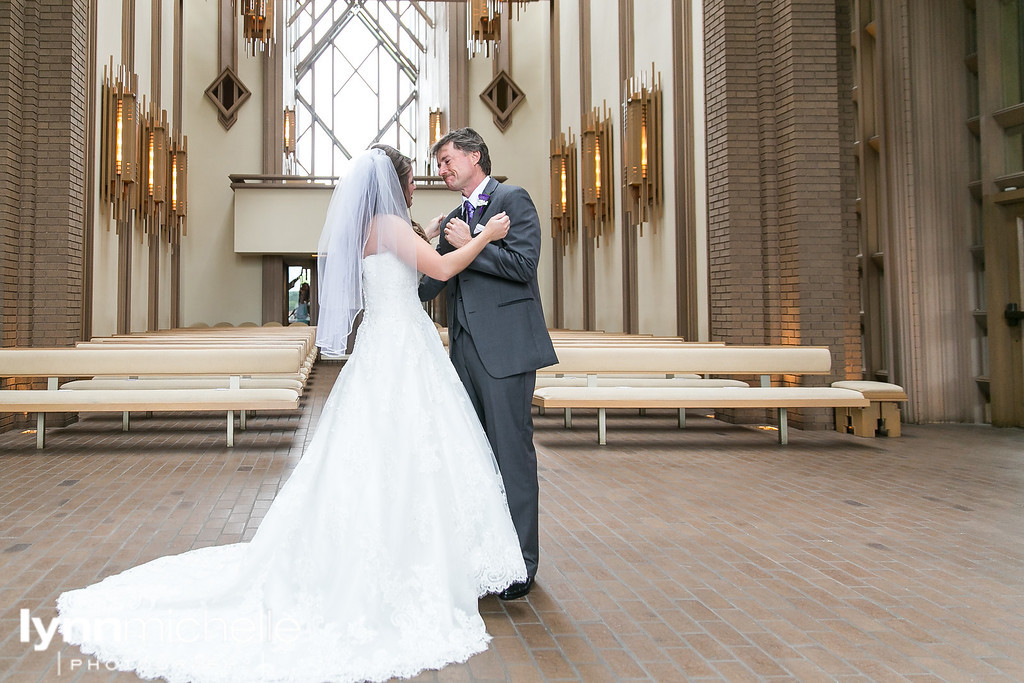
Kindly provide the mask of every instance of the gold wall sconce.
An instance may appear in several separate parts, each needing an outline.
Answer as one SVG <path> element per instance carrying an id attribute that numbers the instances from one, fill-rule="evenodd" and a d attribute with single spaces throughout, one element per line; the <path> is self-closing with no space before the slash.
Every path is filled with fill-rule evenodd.
<path id="1" fill-rule="evenodd" d="M 158 232 L 167 222 L 168 178 L 170 174 L 170 141 L 166 110 L 158 110 L 155 104 L 150 104 L 149 112 L 141 122 L 142 144 L 142 189 L 140 206 L 142 219 L 146 232 Z"/>
<path id="2" fill-rule="evenodd" d="M 168 238 L 171 243 L 175 244 L 179 243 L 182 236 L 187 234 L 188 156 L 187 136 L 176 133 L 170 147 L 170 200 L 168 230 Z"/>
<path id="3" fill-rule="evenodd" d="M 294 107 L 284 109 L 283 126 L 283 151 L 285 156 L 294 159 L 296 150 L 296 111 Z"/>
<path id="4" fill-rule="evenodd" d="M 187 212 L 187 138 L 169 128 L 166 110 L 160 110 L 152 103 L 147 107 L 144 98 L 140 108 L 136 94 L 137 77 L 121 65 L 115 70 L 111 60 L 110 71 L 105 70 L 101 96 L 100 187 L 101 200 L 111 205 L 111 213 L 120 232 L 122 226 L 131 227 L 136 217 L 141 219 L 145 232 L 158 236 L 164 234 L 175 243 L 184 232 Z"/>
<path id="5" fill-rule="evenodd" d="M 430 108 L 428 115 L 429 141 L 429 147 L 432 148 L 444 134 L 444 123 L 442 111 L 438 108 Z"/>
<path id="6" fill-rule="evenodd" d="M 489 58 L 492 47 L 501 40 L 500 7 L 500 0 L 469 0 L 469 29 L 468 33 L 470 57 L 482 50 Z"/>
<path id="7" fill-rule="evenodd" d="M 108 70 L 105 66 L 101 98 L 100 191 L 102 201 L 110 204 L 113 218 L 121 224 L 130 220 L 138 201 L 139 161 L 139 111 L 137 101 L 138 77 L 120 64 L 115 70 L 112 59 Z"/>
<path id="8" fill-rule="evenodd" d="M 502 40 L 501 15 L 505 9 L 515 6 L 517 15 L 527 4 L 539 0 L 469 0 L 469 9 L 468 13 L 469 25 L 468 35 L 469 43 L 469 52 L 471 57 L 481 51 L 489 58 L 492 49 Z"/>
<path id="9" fill-rule="evenodd" d="M 430 153 L 434 146 L 443 136 L 447 132 L 444 119 L 443 113 L 440 108 L 430 108 L 428 112 L 428 143 L 425 164 L 425 171 L 426 175 L 436 175 L 437 171 L 436 158 Z"/>
<path id="10" fill-rule="evenodd" d="M 578 232 L 577 203 L 577 175 L 576 142 L 570 128 L 567 141 L 567 135 L 560 132 L 558 138 L 551 140 L 550 170 L 552 237 L 559 240 L 564 254 L 567 245 L 576 238 Z"/>
<path id="11" fill-rule="evenodd" d="M 623 103 L 623 123 L 624 161 L 623 180 L 631 225 L 638 228 L 643 235 L 643 223 L 650 223 L 657 230 L 656 217 L 662 212 L 663 196 L 662 152 L 663 148 L 662 97 L 660 74 L 656 73 L 652 64 L 652 84 L 648 84 L 646 75 L 631 78 L 626 81 Z"/>
<path id="12" fill-rule="evenodd" d="M 601 235 L 613 225 L 614 196 L 612 166 L 612 134 L 609 109 L 605 106 L 605 111 L 595 108 L 583 117 L 582 148 L 583 222 L 587 235 L 596 240 L 599 247 Z"/>
<path id="13" fill-rule="evenodd" d="M 241 0 L 240 9 L 243 25 L 243 36 L 247 46 L 249 54 L 254 55 L 258 51 L 270 54 L 274 42 L 275 0 Z"/>

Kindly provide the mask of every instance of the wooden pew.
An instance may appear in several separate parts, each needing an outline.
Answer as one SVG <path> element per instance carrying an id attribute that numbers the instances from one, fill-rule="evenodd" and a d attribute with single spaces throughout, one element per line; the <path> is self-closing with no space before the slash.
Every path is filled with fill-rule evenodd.
<path id="1" fill-rule="evenodd" d="M 259 410 L 293 410 L 298 408 L 299 392 L 292 388 L 258 388 L 242 386 L 242 378 L 256 374 L 294 376 L 301 363 L 299 350 L 295 348 L 168 348 L 160 350 L 112 347 L 58 348 L 0 348 L 0 377 L 47 377 L 47 390 L 0 389 L 0 412 L 32 412 L 37 414 L 37 449 L 45 447 L 45 412 L 123 412 L 123 430 L 128 431 L 129 411 L 224 411 L 227 416 L 227 446 L 234 444 L 234 411 Z M 166 388 L 153 385 L 113 389 L 91 388 L 72 390 L 58 388 L 60 377 L 91 377 L 104 375 L 138 377 L 207 376 L 221 378 L 222 386 L 214 388 Z"/>
<path id="2" fill-rule="evenodd" d="M 779 443 L 788 444 L 787 408 L 865 408 L 871 404 L 862 393 L 851 389 L 828 387 L 771 386 L 771 376 L 828 375 L 831 368 L 831 353 L 826 347 L 786 346 L 758 347 L 722 346 L 681 346 L 677 347 L 620 347 L 611 352 L 604 348 L 588 347 L 558 348 L 559 363 L 544 369 L 546 373 L 586 374 L 589 386 L 554 386 L 536 388 L 532 403 L 542 409 L 565 408 L 567 425 L 571 425 L 571 409 L 576 408 L 598 408 L 598 442 L 606 445 L 606 410 L 610 408 L 671 408 L 683 411 L 688 408 L 770 408 L 778 411 Z M 760 375 L 760 386 L 598 386 L 598 376 L 647 374 L 658 375 L 691 373 L 701 375 Z"/>

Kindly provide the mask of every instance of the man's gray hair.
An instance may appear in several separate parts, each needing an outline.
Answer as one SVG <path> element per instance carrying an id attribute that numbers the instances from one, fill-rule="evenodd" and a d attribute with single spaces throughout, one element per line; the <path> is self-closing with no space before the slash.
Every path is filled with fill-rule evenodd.
<path id="1" fill-rule="evenodd" d="M 479 165 L 486 175 L 491 175 L 491 163 L 488 148 L 482 137 L 472 128 L 465 127 L 450 131 L 437 141 L 431 149 L 431 155 L 436 157 L 437 153 L 448 143 L 452 143 L 455 148 L 465 153 L 480 152 Z"/>

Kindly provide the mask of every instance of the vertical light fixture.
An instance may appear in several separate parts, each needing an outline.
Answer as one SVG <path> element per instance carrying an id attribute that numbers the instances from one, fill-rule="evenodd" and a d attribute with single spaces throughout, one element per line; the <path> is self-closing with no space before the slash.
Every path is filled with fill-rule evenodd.
<path id="1" fill-rule="evenodd" d="M 284 110 L 283 125 L 283 151 L 285 156 L 294 159 L 296 149 L 295 145 L 296 133 L 296 111 L 294 107 L 288 108 L 287 106 Z"/>
<path id="2" fill-rule="evenodd" d="M 171 243 L 176 244 L 180 242 L 180 238 L 187 233 L 188 162 L 187 136 L 182 136 L 179 132 L 174 134 L 172 143 L 170 147 L 170 205 L 168 213 L 168 238 Z"/>
<path id="3" fill-rule="evenodd" d="M 501 41 L 500 12 L 500 0 L 469 0 L 469 26 L 468 35 L 470 56 L 473 56 L 482 50 L 489 58 L 493 45 Z"/>
<path id="4" fill-rule="evenodd" d="M 469 0 L 469 9 L 468 14 L 469 24 L 468 37 L 470 58 L 482 50 L 489 57 L 492 48 L 502 40 L 500 16 L 505 5 L 515 6 L 517 19 L 521 10 L 529 3 L 538 0 Z"/>
<path id="5" fill-rule="evenodd" d="M 241 0 L 240 8 L 243 24 L 243 36 L 246 42 L 249 54 L 254 55 L 257 50 L 269 54 L 272 49 L 274 38 L 274 28 L 275 0 Z"/>
<path id="6" fill-rule="evenodd" d="M 431 149 L 444 134 L 444 124 L 442 111 L 438 108 L 430 108 L 428 116 L 429 138 L 429 145 Z"/>
<path id="7" fill-rule="evenodd" d="M 147 114 L 142 124 L 142 176 L 140 205 L 141 213 L 146 232 L 154 232 L 158 234 L 167 223 L 168 178 L 170 171 L 169 134 L 166 110 L 158 110 L 155 104 L 151 103 Z"/>
<path id="8" fill-rule="evenodd" d="M 443 114 L 440 108 L 430 108 L 428 111 L 428 143 L 425 164 L 425 171 L 426 175 L 436 175 L 437 170 L 436 165 L 436 161 L 430 151 L 446 132 Z"/>
<path id="9" fill-rule="evenodd" d="M 111 205 L 112 216 L 119 224 L 130 221 L 138 202 L 139 158 L 139 112 L 137 100 L 138 77 L 121 64 L 115 69 L 112 59 L 108 70 L 105 66 L 101 98 L 101 138 L 100 189 L 101 199 Z"/>
<path id="10" fill-rule="evenodd" d="M 625 146 L 624 185 L 629 203 L 630 224 L 643 232 L 643 223 L 649 223 L 657 230 L 656 218 L 661 212 L 663 201 L 662 158 L 662 115 L 660 74 L 656 73 L 652 63 L 651 84 L 648 85 L 646 73 L 639 78 L 633 77 L 626 81 L 623 102 L 623 133 Z"/>
<path id="11" fill-rule="evenodd" d="M 599 246 L 601 236 L 607 227 L 613 225 L 614 192 L 611 186 L 612 174 L 612 148 L 610 111 L 604 104 L 604 112 L 596 108 L 583 117 L 582 152 L 583 224 L 589 237 L 594 238 Z"/>
<path id="12" fill-rule="evenodd" d="M 560 132 L 558 138 L 551 141 L 550 171 L 551 203 L 552 237 L 560 240 L 564 255 L 566 246 L 576 237 L 578 230 L 577 207 L 577 170 L 575 138 L 570 128 L 567 141 L 566 134 Z"/>

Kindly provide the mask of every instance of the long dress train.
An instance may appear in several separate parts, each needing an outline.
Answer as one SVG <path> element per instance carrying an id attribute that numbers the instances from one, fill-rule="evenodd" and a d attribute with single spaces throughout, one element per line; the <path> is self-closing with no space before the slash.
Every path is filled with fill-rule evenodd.
<path id="1" fill-rule="evenodd" d="M 363 271 L 366 310 L 354 350 L 330 394 L 308 449 L 279 493 L 251 542 L 200 549 L 155 560 L 59 597 L 60 630 L 65 640 L 96 658 L 148 678 L 163 677 L 171 681 L 357 681 L 411 676 L 422 670 L 461 661 L 486 648 L 489 638 L 477 608 L 478 597 L 525 579 L 526 572 L 497 467 L 478 419 L 432 325 L 416 297 L 416 272 L 389 253 L 365 257 Z"/>

